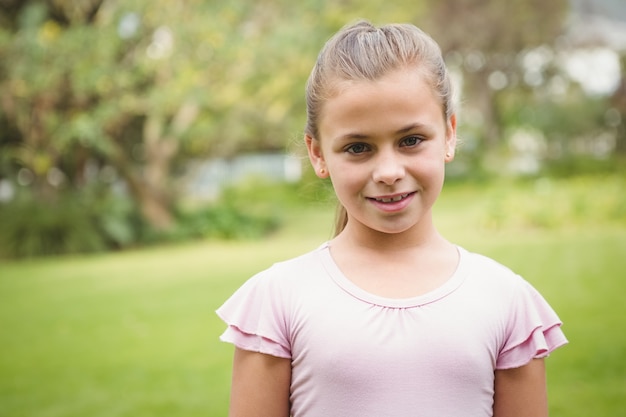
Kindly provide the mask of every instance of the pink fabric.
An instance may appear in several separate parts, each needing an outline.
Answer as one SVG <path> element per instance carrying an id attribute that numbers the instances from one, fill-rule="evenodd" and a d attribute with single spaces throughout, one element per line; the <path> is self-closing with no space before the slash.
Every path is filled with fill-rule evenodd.
<path id="1" fill-rule="evenodd" d="M 332 259 L 327 245 L 295 259 L 277 264 L 247 281 L 216 313 L 229 325 L 221 339 L 241 348 L 292 359 L 291 401 L 293 417 L 417 415 L 436 416 L 492 416 L 494 370 L 519 367 L 536 357 L 542 357 L 567 342 L 560 328 L 561 321 L 540 294 L 524 280 L 493 260 L 459 249 L 461 259 L 456 273 L 441 287 L 425 295 L 404 299 L 388 299 L 365 292 L 345 278 Z"/>

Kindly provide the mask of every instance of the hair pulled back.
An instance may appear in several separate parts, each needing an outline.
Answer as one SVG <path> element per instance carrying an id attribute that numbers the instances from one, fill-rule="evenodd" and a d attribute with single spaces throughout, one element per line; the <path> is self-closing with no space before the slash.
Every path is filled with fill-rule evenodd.
<path id="1" fill-rule="evenodd" d="M 378 28 L 366 21 L 360 21 L 345 27 L 328 40 L 320 52 L 306 85 L 307 120 L 305 128 L 305 134 L 320 141 L 318 124 L 320 114 L 326 100 L 335 94 L 337 84 L 343 81 L 361 80 L 374 81 L 394 70 L 405 68 L 414 68 L 423 75 L 441 101 L 446 122 L 456 112 L 453 105 L 451 81 L 438 44 L 427 34 L 412 24 L 389 24 Z M 335 234 L 339 233 L 345 226 L 347 218 L 344 208 L 340 206 L 337 214 Z"/>
<path id="2" fill-rule="evenodd" d="M 304 133 L 318 140 L 318 119 L 324 102 L 334 94 L 336 83 L 347 80 L 363 80 L 374 81 L 394 70 L 402 68 L 413 67 L 420 71 L 430 83 L 435 93 L 440 97 L 445 117 L 449 119 L 455 110 L 452 101 L 452 88 L 450 78 L 438 44 L 422 30 L 411 24 L 390 24 L 377 28 L 365 20 L 345 27 L 329 39 L 319 54 L 306 85 L 307 122 Z"/>

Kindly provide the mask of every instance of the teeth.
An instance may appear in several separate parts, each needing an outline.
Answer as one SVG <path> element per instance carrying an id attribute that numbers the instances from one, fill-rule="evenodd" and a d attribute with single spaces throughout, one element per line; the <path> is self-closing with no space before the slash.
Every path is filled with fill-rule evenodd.
<path id="1" fill-rule="evenodd" d="M 408 194 L 404 194 L 389 198 L 378 198 L 375 200 L 385 203 L 395 202 L 399 201 L 408 196 Z"/>

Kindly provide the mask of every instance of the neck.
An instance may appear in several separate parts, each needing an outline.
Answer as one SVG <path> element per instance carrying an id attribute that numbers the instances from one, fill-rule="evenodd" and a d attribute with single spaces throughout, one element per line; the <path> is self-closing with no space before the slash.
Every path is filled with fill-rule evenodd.
<path id="1" fill-rule="evenodd" d="M 437 230 L 432 221 L 422 221 L 406 231 L 395 233 L 388 233 L 379 231 L 364 227 L 358 223 L 349 219 L 345 228 L 333 241 L 335 245 L 348 245 L 353 248 L 360 248 L 366 250 L 370 250 L 381 253 L 384 252 L 394 252 L 422 248 L 430 248 L 449 243 Z"/>

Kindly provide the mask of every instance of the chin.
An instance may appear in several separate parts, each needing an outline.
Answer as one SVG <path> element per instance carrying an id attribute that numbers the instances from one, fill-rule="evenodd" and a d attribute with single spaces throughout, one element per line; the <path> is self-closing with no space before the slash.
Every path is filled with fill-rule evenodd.
<path id="1" fill-rule="evenodd" d="M 387 234 L 400 234 L 404 233 L 409 232 L 415 228 L 415 224 L 406 225 L 398 224 L 393 225 L 385 225 L 377 227 L 372 227 L 372 229 L 380 233 Z"/>

